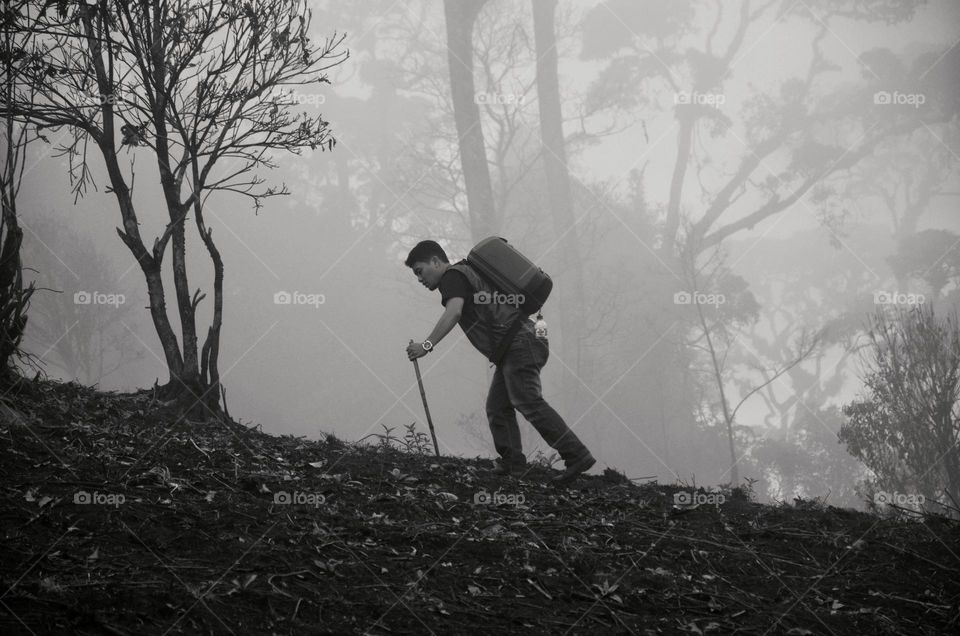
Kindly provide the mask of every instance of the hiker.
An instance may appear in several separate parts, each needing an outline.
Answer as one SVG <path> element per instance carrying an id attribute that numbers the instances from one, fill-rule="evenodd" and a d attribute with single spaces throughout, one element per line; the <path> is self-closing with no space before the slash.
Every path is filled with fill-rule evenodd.
<path id="1" fill-rule="evenodd" d="M 560 416 L 542 397 L 540 371 L 548 359 L 549 347 L 547 339 L 536 337 L 532 321 L 523 316 L 520 327 L 496 368 L 486 402 L 486 411 L 496 451 L 500 456 L 493 474 L 519 476 L 527 463 L 522 451 L 516 411 L 520 412 L 565 462 L 565 470 L 550 481 L 555 485 L 566 485 L 594 465 L 596 460 Z M 474 267 L 465 260 L 451 265 L 443 248 L 436 241 L 426 240 L 417 244 L 410 252 L 405 262 L 420 282 L 431 291 L 439 289 L 444 312 L 427 339 L 407 345 L 408 359 L 413 360 L 425 356 L 459 323 L 471 343 L 488 359 L 492 359 L 505 331 L 505 325 L 494 323 L 495 311 L 485 285 Z"/>

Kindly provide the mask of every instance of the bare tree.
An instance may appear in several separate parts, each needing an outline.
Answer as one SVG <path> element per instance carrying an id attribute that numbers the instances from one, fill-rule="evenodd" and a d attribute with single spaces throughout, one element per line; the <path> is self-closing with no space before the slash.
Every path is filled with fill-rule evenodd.
<path id="1" fill-rule="evenodd" d="M 296 99 L 285 87 L 326 82 L 325 71 L 344 60 L 347 53 L 338 51 L 342 36 L 314 46 L 309 39 L 310 13 L 303 0 L 271 0 L 254 5 L 240 2 L 152 0 L 138 3 L 116 1 L 70 4 L 28 3 L 14 16 L 19 29 L 32 35 L 25 49 L 29 61 L 19 79 L 37 92 L 36 96 L 19 93 L 3 108 L 3 116 L 47 128 L 68 127 L 73 139 L 62 148 L 71 158 L 71 176 L 77 196 L 82 195 L 92 178 L 86 158 L 90 141 L 105 161 L 110 187 L 118 201 L 123 225 L 116 231 L 138 263 L 146 279 L 152 317 L 171 377 L 165 388 L 169 394 L 216 412 L 222 390 L 217 369 L 222 312 L 223 262 L 203 215 L 203 206 L 213 192 L 229 192 L 249 197 L 258 210 L 264 198 L 287 193 L 286 187 L 261 187 L 264 181 L 252 171 L 273 167 L 270 151 L 281 150 L 297 153 L 303 147 L 330 149 L 335 144 L 323 116 L 289 115 Z M 134 190 L 134 162 L 126 172 L 121 165 L 121 150 L 133 155 L 140 146 L 156 158 L 167 221 L 165 230 L 148 249 L 142 238 Z M 191 293 L 186 268 L 185 223 L 190 210 L 214 268 L 214 315 L 201 350 L 197 347 L 196 308 L 206 295 L 198 289 Z M 161 268 L 168 243 L 172 246 L 172 271 L 183 342 L 179 342 L 167 314 Z"/>

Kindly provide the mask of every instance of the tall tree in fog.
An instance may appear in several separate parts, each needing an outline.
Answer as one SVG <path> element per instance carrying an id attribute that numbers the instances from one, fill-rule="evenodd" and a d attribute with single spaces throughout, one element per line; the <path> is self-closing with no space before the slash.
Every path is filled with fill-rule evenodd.
<path id="1" fill-rule="evenodd" d="M 896 253 L 887 259 L 898 280 L 903 281 L 920 280 L 924 285 L 922 292 L 925 296 L 925 300 L 932 302 L 940 299 L 942 293 L 952 285 L 951 291 L 954 301 L 958 296 L 957 292 L 960 279 L 960 237 L 948 230 L 927 229 L 908 236 L 901 240 Z M 901 291 L 911 288 L 904 286 L 899 288 Z"/>
<path id="2" fill-rule="evenodd" d="M 750 290 L 746 280 L 732 272 L 719 257 L 702 266 L 697 266 L 697 251 L 694 247 L 685 255 L 683 273 L 690 290 L 711 289 L 714 293 L 680 292 L 679 300 L 688 336 L 687 345 L 701 352 L 708 361 L 696 383 L 701 387 L 712 386 L 719 398 L 717 406 L 710 397 L 714 391 L 705 391 L 702 400 L 711 406 L 702 416 L 708 425 L 719 424 L 724 430 L 730 461 L 727 475 L 732 484 L 739 484 L 739 466 L 745 455 L 741 447 L 752 442 L 752 428 L 737 423 L 737 413 L 747 401 L 796 367 L 819 347 L 821 336 L 803 328 L 785 356 L 770 360 L 758 359 L 751 364 L 760 374 L 760 380 L 740 381 L 740 399 L 728 393 L 731 380 L 731 353 L 742 347 L 739 336 L 750 326 L 756 324 L 760 307 Z"/>
<path id="3" fill-rule="evenodd" d="M 446 21 L 447 49 L 451 92 L 461 160 L 467 194 L 472 237 L 475 242 L 492 234 L 498 226 L 481 122 L 474 79 L 473 28 L 477 16 L 487 0 L 444 0 L 444 9 Z"/>
<path id="4" fill-rule="evenodd" d="M 43 355 L 42 362 L 66 380 L 77 380 L 88 386 L 99 384 L 131 363 L 147 356 L 133 330 L 144 300 L 136 297 L 137 290 L 127 288 L 135 282 L 128 279 L 125 286 L 115 263 L 100 253 L 95 242 L 85 237 L 72 234 L 54 213 L 39 214 L 35 212 L 29 216 L 29 232 L 25 240 L 29 257 L 28 266 L 33 273 L 34 284 L 43 291 L 31 303 L 31 327 L 24 342 L 33 354 Z M 113 290 L 117 304 L 84 304 L 75 302 L 75 294 L 92 291 L 86 285 L 95 280 L 100 288 Z"/>
<path id="5" fill-rule="evenodd" d="M 761 243 L 751 240 L 731 241 L 730 250 L 759 302 L 759 320 L 741 338 L 727 359 L 728 366 L 744 371 L 730 380 L 731 388 L 745 396 L 759 381 L 769 379 L 769 373 L 755 367 L 763 361 L 788 360 L 795 354 L 794 337 L 805 329 L 821 330 L 821 344 L 803 364 L 796 365 L 755 394 L 766 408 L 762 423 L 752 426 L 749 472 L 758 478 L 757 492 L 781 499 L 829 494 L 832 504 L 854 506 L 860 504 L 853 487 L 862 467 L 838 442 L 837 434 L 843 419 L 837 401 L 848 377 L 847 367 L 857 349 L 863 314 L 872 311 L 876 281 L 865 275 L 865 269 L 880 270 L 883 265 L 883 249 L 856 252 L 826 245 L 824 228 L 816 228 L 782 238 L 766 237 Z M 856 226 L 857 245 L 884 246 L 884 230 L 876 225 Z"/>
<path id="6" fill-rule="evenodd" d="M 705 3 L 686 0 L 664 3 L 653 0 L 605 0 L 589 12 L 584 23 L 583 56 L 590 60 L 606 60 L 606 66 L 593 83 L 592 101 L 611 105 L 637 119 L 666 102 L 675 121 L 669 137 L 676 140 L 675 154 L 671 156 L 668 194 L 661 211 L 658 251 L 665 265 L 691 253 L 705 261 L 724 248 L 725 241 L 797 206 L 831 226 L 851 170 L 861 161 L 912 134 L 932 134 L 955 118 L 960 101 L 950 71 L 960 53 L 941 49 L 902 62 L 900 72 L 889 74 L 876 52 L 861 56 L 861 80 L 838 85 L 829 83 L 838 67 L 827 56 L 824 49 L 835 19 L 894 24 L 911 19 L 919 3 L 889 0 L 792 2 L 784 0 L 766 2 L 740 1 L 732 12 L 727 3 Z M 799 76 L 781 78 L 773 90 L 753 89 L 738 112 L 725 103 L 726 86 L 758 39 L 765 37 L 781 22 L 799 23 L 810 31 L 807 67 Z M 883 95 L 925 93 L 925 108 L 883 103 Z M 716 392 L 716 371 L 705 354 L 703 364 Z M 727 421 L 719 405 L 713 417 Z"/>
<path id="7" fill-rule="evenodd" d="M 909 239 L 916 234 L 923 218 L 929 211 L 932 203 L 939 197 L 948 195 L 948 189 L 960 172 L 960 163 L 956 160 L 953 150 L 960 141 L 960 121 L 956 119 L 941 126 L 934 138 L 925 127 L 912 134 L 890 139 L 880 151 L 864 159 L 852 170 L 842 189 L 829 218 L 838 220 L 838 225 L 830 229 L 841 236 L 844 229 L 842 223 L 853 211 L 868 212 L 879 221 L 888 220 L 891 236 L 899 243 Z"/>
<path id="8" fill-rule="evenodd" d="M 853 0 L 794 3 L 786 0 L 758 3 L 742 0 L 737 8 L 731 35 L 725 45 L 719 46 L 721 27 L 728 19 L 723 2 L 712 5 L 711 26 L 704 34 L 701 48 L 686 48 L 703 4 L 690 0 L 662 3 L 652 0 L 606 0 L 586 17 L 584 39 L 584 57 L 611 60 L 594 85 L 603 98 L 626 109 L 657 104 L 655 96 L 665 94 L 674 105 L 677 131 L 676 153 L 662 227 L 663 249 L 668 252 L 685 240 L 709 250 L 729 237 L 790 209 L 810 195 L 813 209 L 835 193 L 826 182 L 852 168 L 889 139 L 951 120 L 958 110 L 957 87 L 950 74 L 960 51 L 938 51 L 918 57 L 900 76 L 890 76 L 876 60 L 889 58 L 893 53 L 862 55 L 863 82 L 824 94 L 819 82 L 837 68 L 824 54 L 822 46 L 831 31 L 829 24 L 834 17 L 865 22 L 899 23 L 911 19 L 921 0 Z M 761 38 L 767 22 L 797 18 L 812 26 L 810 62 L 805 75 L 781 82 L 778 94 L 755 93 L 742 114 L 743 133 L 735 133 L 735 121 L 723 106 L 724 86 L 747 51 L 747 32 L 755 32 Z M 710 159 L 695 156 L 693 141 L 705 134 L 730 140 L 719 150 L 728 156 L 730 146 L 743 146 L 743 153 L 720 175 L 720 186 L 701 192 L 705 202 L 699 215 L 685 213 L 692 165 L 701 173 Z M 876 102 L 876 95 L 922 91 L 926 96 L 925 108 L 900 108 Z"/>
<path id="9" fill-rule="evenodd" d="M 46 128 L 67 127 L 73 138 L 64 148 L 70 157 L 75 191 L 82 195 L 92 178 L 85 155 L 91 141 L 106 164 L 110 188 L 118 200 L 123 227 L 116 230 L 138 263 L 146 279 L 152 319 L 159 337 L 170 376 L 166 391 L 191 407 L 200 405 L 216 413 L 221 391 L 218 367 L 219 343 L 223 312 L 223 261 L 202 213 L 208 197 L 216 191 L 247 195 L 258 209 L 263 198 L 286 193 L 285 188 L 259 187 L 265 182 L 252 171 L 273 165 L 269 151 L 332 147 L 328 124 L 322 117 L 290 116 L 288 108 L 294 104 L 284 86 L 323 83 L 325 70 L 343 61 L 345 54 L 337 50 L 341 40 L 328 40 L 317 48 L 307 36 L 311 16 L 302 0 L 274 0 L 253 5 L 209 0 L 201 2 L 151 0 L 139 3 L 102 1 L 98 4 L 32 3 L 16 14 L 17 27 L 31 35 L 26 48 L 30 62 L 20 77 L 38 96 L 22 93 L 1 107 L 4 116 Z M 134 186 L 134 161 L 125 172 L 120 153 L 135 154 L 143 146 L 156 159 L 166 215 L 166 228 L 148 249 L 141 236 Z M 214 280 L 213 316 L 202 348 L 198 349 L 196 309 L 206 295 L 199 288 L 191 293 L 186 266 L 186 218 L 192 210 L 199 235 L 212 261 Z M 167 314 L 161 266 L 169 243 L 172 248 L 172 271 L 182 336 L 179 341 Z"/>
<path id="10" fill-rule="evenodd" d="M 579 339 L 582 335 L 585 300 L 582 281 L 583 273 L 576 220 L 574 213 L 563 126 L 558 66 L 558 56 L 555 29 L 556 0 L 532 0 L 535 43 L 537 91 L 543 151 L 542 155 L 546 178 L 547 199 L 555 233 L 555 239 L 561 250 L 560 260 L 568 274 L 566 289 L 562 290 L 560 297 L 561 330 L 564 335 L 563 348 L 565 365 L 572 366 L 578 376 L 582 371 L 579 364 Z M 565 383 L 573 381 L 569 374 L 564 374 Z M 565 388 L 564 395 L 572 395 L 572 389 Z"/>

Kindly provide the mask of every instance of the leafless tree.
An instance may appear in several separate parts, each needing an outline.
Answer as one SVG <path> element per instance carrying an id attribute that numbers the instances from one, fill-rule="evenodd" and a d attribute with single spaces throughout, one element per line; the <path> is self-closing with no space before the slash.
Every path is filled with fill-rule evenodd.
<path id="1" fill-rule="evenodd" d="M 3 107 L 2 116 L 43 128 L 67 128 L 72 138 L 60 149 L 70 157 L 70 176 L 78 197 L 92 181 L 87 155 L 91 142 L 106 164 L 110 191 L 116 195 L 123 225 L 116 231 L 138 263 L 146 279 L 152 317 L 171 377 L 165 388 L 171 396 L 216 412 L 222 390 L 218 369 L 219 342 L 223 313 L 223 260 L 204 217 L 204 204 L 215 191 L 249 196 L 257 210 L 265 198 L 286 193 L 286 187 L 265 187 L 255 170 L 274 167 L 271 151 L 299 152 L 304 147 L 331 149 L 335 141 L 323 116 L 290 115 L 299 98 L 288 86 L 317 86 L 327 81 L 325 71 L 342 62 L 347 54 L 339 49 L 343 38 L 335 35 L 316 47 L 309 38 L 310 12 L 302 0 L 230 1 L 152 0 L 134 3 L 104 0 L 74 3 L 24 2 L 10 18 L 18 30 L 30 34 L 23 51 L 26 61 L 17 81 L 34 92 L 19 91 Z M 199 288 L 192 292 L 187 278 L 185 223 L 190 210 L 214 268 L 214 314 L 202 347 L 198 350 L 196 309 L 206 295 Z M 141 236 L 133 157 L 146 151 L 156 159 L 166 213 L 166 228 L 149 249 Z M 177 338 L 167 314 L 161 267 L 169 243 L 172 248 L 172 268 L 182 341 Z M 122 152 L 132 157 L 127 171 L 122 165 Z"/>

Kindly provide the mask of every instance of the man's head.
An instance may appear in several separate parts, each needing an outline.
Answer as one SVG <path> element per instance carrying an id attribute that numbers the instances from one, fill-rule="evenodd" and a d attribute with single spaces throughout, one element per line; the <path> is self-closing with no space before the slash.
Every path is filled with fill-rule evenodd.
<path id="1" fill-rule="evenodd" d="M 406 266 L 410 267 L 419 281 L 430 290 L 435 290 L 439 285 L 440 279 L 448 266 L 449 262 L 446 254 L 442 247 L 436 242 L 431 240 L 425 240 L 417 244 L 410 252 L 405 262 Z"/>

